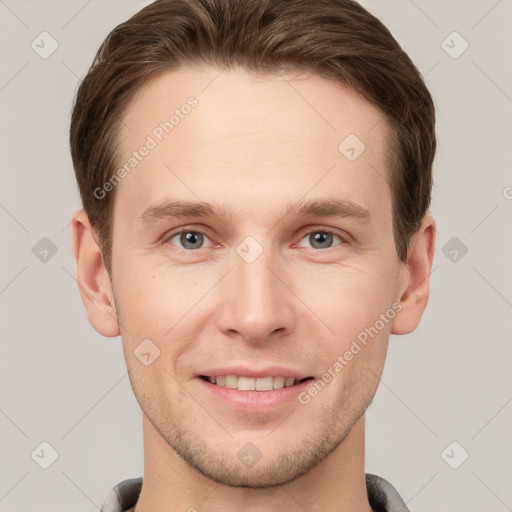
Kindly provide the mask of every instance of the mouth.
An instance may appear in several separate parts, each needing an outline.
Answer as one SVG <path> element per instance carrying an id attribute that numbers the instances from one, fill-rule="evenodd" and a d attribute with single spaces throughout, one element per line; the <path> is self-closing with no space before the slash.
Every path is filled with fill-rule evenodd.
<path id="1" fill-rule="evenodd" d="M 259 377 L 259 378 L 231 375 L 221 375 L 215 376 L 199 375 L 199 378 L 218 387 L 222 387 L 242 391 L 256 391 L 267 392 L 297 386 L 307 381 L 314 380 L 313 376 L 297 379 L 292 377 L 276 376 Z"/>
<path id="2" fill-rule="evenodd" d="M 205 398 L 213 400 L 212 404 L 219 404 L 223 415 L 230 411 L 243 414 L 242 418 L 247 418 L 247 415 L 257 414 L 260 421 L 266 413 L 269 419 L 286 411 L 293 403 L 297 404 L 298 397 L 311 385 L 310 381 L 316 380 L 313 376 L 304 377 L 300 374 L 289 370 L 284 371 L 290 375 L 286 377 L 282 375 L 267 375 L 272 371 L 259 371 L 253 370 L 254 377 L 250 377 L 251 370 L 244 368 L 245 375 L 236 375 L 221 369 L 213 371 L 214 375 L 198 374 L 194 380 L 199 386 L 200 393 L 204 393 Z M 277 367 L 273 371 L 280 373 Z"/>

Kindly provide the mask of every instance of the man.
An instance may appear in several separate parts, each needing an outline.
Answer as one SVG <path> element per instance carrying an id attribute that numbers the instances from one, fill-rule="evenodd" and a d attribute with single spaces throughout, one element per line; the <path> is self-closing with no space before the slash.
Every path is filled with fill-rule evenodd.
<path id="1" fill-rule="evenodd" d="M 390 334 L 407 334 L 417 327 L 427 303 L 435 242 L 435 222 L 429 213 L 435 140 L 433 101 L 417 70 L 383 24 L 351 0 L 158 0 L 113 30 L 104 42 L 78 92 L 71 122 L 71 151 L 84 208 L 73 213 L 72 244 L 80 292 L 92 326 L 107 338 L 121 335 L 131 385 L 142 411 L 145 463 L 143 477 L 122 481 L 107 497 L 102 512 L 225 511 L 407 511 L 405 503 L 390 482 L 364 471 L 364 414 L 375 394 L 384 364 Z"/>

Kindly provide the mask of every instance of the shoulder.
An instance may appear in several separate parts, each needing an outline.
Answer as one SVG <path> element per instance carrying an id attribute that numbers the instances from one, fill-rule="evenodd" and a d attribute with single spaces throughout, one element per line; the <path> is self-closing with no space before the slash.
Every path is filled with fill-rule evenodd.
<path id="1" fill-rule="evenodd" d="M 405 503 L 398 492 L 392 484 L 380 476 L 374 474 L 366 473 L 366 483 L 368 496 L 371 507 L 375 510 L 381 512 L 410 512 Z"/>
<path id="2" fill-rule="evenodd" d="M 136 504 L 141 490 L 143 478 L 141 477 L 124 480 L 114 486 L 107 496 L 100 512 L 130 512 Z"/>

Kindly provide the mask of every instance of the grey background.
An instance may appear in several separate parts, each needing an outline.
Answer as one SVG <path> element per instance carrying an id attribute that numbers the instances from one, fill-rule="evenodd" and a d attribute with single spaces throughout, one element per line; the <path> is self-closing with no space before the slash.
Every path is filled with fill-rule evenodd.
<path id="1" fill-rule="evenodd" d="M 362 1 L 389 27 L 425 76 L 438 108 L 439 151 L 436 159 L 434 201 L 431 211 L 438 221 L 438 244 L 431 281 L 431 299 L 419 329 L 407 337 L 392 336 L 381 385 L 367 414 L 366 470 L 390 479 L 413 511 L 512 511 L 511 371 L 512 307 L 512 204 L 511 141 L 512 131 L 511 2 L 506 0 L 438 1 L 416 0 Z M 1 67 L 0 72 L 0 231 L 1 239 L 0 296 L 1 334 L 0 381 L 0 512 L 72 510 L 78 512 L 97 511 L 111 488 L 122 479 L 143 474 L 141 414 L 130 387 L 119 338 L 102 338 L 89 324 L 77 288 L 68 227 L 72 210 L 80 206 L 68 148 L 68 128 L 73 95 L 97 48 L 109 31 L 148 2 L 129 0 L 74 0 L 70 1 L 0 0 Z M 30 46 L 43 30 L 49 32 L 60 46 L 44 60 Z M 50 453 L 39 446 L 45 440 L 59 453 L 56 461 L 46 470 L 36 464 Z M 445 53 L 460 51 L 463 41 L 457 36 L 446 39 L 455 30 L 470 44 L 467 50 L 456 59 Z M 42 260 L 45 237 L 56 247 Z M 465 449 L 469 458 L 454 470 L 461 461 Z"/>

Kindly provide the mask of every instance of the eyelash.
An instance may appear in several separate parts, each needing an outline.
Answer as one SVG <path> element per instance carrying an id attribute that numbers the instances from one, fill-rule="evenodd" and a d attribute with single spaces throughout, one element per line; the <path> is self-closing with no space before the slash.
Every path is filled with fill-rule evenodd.
<path id="1" fill-rule="evenodd" d="M 326 229 L 317 229 L 312 229 L 304 234 L 300 240 L 300 241 L 314 233 L 321 233 L 336 236 L 342 241 L 337 245 L 322 249 L 317 249 L 310 247 L 305 247 L 309 249 L 316 251 L 326 251 L 329 249 L 333 249 L 338 246 L 346 244 L 348 240 L 348 235 L 343 235 L 334 231 Z M 162 244 L 166 245 L 169 244 L 174 245 L 170 241 L 177 236 L 189 232 L 202 235 L 209 239 L 208 235 L 202 231 L 197 229 L 182 229 L 172 233 L 165 237 Z M 189 253 L 198 252 L 206 248 L 202 247 L 197 249 L 187 249 L 183 247 L 178 247 L 176 246 L 178 250 Z"/>

